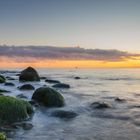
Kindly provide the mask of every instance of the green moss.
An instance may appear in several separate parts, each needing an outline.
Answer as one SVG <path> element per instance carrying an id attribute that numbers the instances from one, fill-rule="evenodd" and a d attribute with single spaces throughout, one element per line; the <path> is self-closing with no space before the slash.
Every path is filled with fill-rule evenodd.
<path id="1" fill-rule="evenodd" d="M 0 75 L 0 83 L 4 83 L 6 80 L 4 76 L 2 75 Z"/>
<path id="2" fill-rule="evenodd" d="M 1 132 L 0 133 L 0 140 L 7 140 L 5 133 Z"/>
<path id="3" fill-rule="evenodd" d="M 14 98 L 15 97 L 4 96 L 0 96 L 0 119 L 2 123 L 8 122 L 12 122 L 19 121 L 23 120 L 29 117 L 29 116 L 33 111 L 32 107 L 28 102 Z"/>
<path id="4" fill-rule="evenodd" d="M 51 107 L 60 107 L 64 105 L 64 99 L 62 95 L 60 93 L 53 89 L 48 87 L 40 87 L 42 88 L 38 88 L 34 93 L 32 97 L 32 99 L 46 106 Z"/>

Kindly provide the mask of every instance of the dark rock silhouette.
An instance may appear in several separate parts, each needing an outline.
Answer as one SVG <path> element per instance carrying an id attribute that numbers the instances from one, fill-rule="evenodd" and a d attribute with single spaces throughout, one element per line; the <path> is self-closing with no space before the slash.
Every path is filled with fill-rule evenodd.
<path id="1" fill-rule="evenodd" d="M 21 72 L 20 76 L 19 77 L 19 81 L 40 81 L 40 78 L 37 72 L 34 68 L 30 67 L 27 68 Z"/>

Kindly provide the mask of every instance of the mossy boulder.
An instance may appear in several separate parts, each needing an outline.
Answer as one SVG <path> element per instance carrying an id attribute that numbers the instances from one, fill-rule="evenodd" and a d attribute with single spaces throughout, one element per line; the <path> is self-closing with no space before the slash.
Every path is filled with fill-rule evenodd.
<path id="1" fill-rule="evenodd" d="M 2 75 L 0 75 L 0 83 L 5 83 L 6 80 L 4 76 Z"/>
<path id="2" fill-rule="evenodd" d="M 0 132 L 0 140 L 7 140 L 7 138 L 4 132 Z"/>
<path id="3" fill-rule="evenodd" d="M 33 94 L 32 99 L 45 106 L 50 107 L 60 107 L 64 106 L 64 97 L 57 91 L 51 88 L 47 87 L 43 86 L 45 87 L 38 88 Z"/>
<path id="4" fill-rule="evenodd" d="M 19 87 L 18 88 L 18 89 L 23 90 L 34 90 L 35 89 L 34 86 L 33 86 L 30 84 L 26 84 L 24 85 L 23 85 Z"/>
<path id="5" fill-rule="evenodd" d="M 0 96 L 0 119 L 1 123 L 8 123 L 6 122 L 10 123 L 18 121 L 21 121 L 26 119 L 30 117 L 29 116 L 33 113 L 33 109 L 31 105 L 26 101 L 14 98 L 15 97 L 5 96 Z"/>
<path id="6" fill-rule="evenodd" d="M 21 72 L 20 76 L 19 77 L 19 81 L 40 81 L 40 78 L 37 72 L 34 68 L 30 67 L 27 68 Z"/>

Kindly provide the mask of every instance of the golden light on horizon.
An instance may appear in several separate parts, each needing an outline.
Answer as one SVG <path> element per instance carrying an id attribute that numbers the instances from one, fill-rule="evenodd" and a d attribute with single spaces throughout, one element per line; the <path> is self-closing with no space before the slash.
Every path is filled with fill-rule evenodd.
<path id="1" fill-rule="evenodd" d="M 0 67 L 3 68 L 20 68 L 24 67 L 31 66 L 38 68 L 76 68 L 74 67 L 83 68 L 140 68 L 140 61 L 137 57 L 137 59 L 129 59 L 124 61 L 112 62 L 108 61 L 104 61 L 86 60 L 52 60 L 42 59 L 36 60 L 29 58 L 27 62 L 21 61 L 21 63 L 18 59 L 18 58 L 14 60 L 11 59 L 6 57 L 0 57 L 1 63 Z"/>

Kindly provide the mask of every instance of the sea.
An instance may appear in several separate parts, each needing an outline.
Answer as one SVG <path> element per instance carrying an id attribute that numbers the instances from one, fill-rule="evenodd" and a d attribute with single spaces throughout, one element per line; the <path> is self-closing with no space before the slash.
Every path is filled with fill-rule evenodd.
<path id="1" fill-rule="evenodd" d="M 27 130 L 19 129 L 12 133 L 12 140 L 140 140 L 140 69 L 82 69 L 78 68 L 68 69 L 61 69 L 45 68 L 43 69 L 37 69 L 40 76 L 46 77 L 49 79 L 58 80 L 62 82 L 70 85 L 70 89 L 55 89 L 63 95 L 65 99 L 65 106 L 58 108 L 53 108 L 39 107 L 35 108 L 35 112 L 31 119 L 26 121 L 33 124 L 33 128 L 31 130 Z M 2 69 L 0 72 L 1 73 L 6 76 L 10 76 L 16 80 L 8 81 L 13 82 L 16 86 L 12 87 L 4 86 L 4 84 L 0 84 L 0 89 L 5 89 L 11 91 L 10 93 L 5 93 L 6 95 L 15 97 L 19 94 L 23 94 L 28 97 L 26 99 L 30 101 L 34 91 L 20 91 L 17 87 L 22 85 L 25 83 L 19 82 L 17 74 L 23 69 Z M 73 111 L 78 114 L 75 118 L 67 119 L 51 116 L 51 112 L 57 110 Z M 91 108 L 91 104 L 95 102 L 104 102 L 110 104 L 112 108 L 101 109 Z M 55 84 L 50 84 L 46 82 L 43 79 L 39 82 L 26 82 L 33 85 L 36 89 L 42 86 L 46 85 L 50 87 Z M 80 77 L 80 79 L 75 79 L 75 77 Z M 115 101 L 119 98 L 119 99 L 123 101 Z"/>

